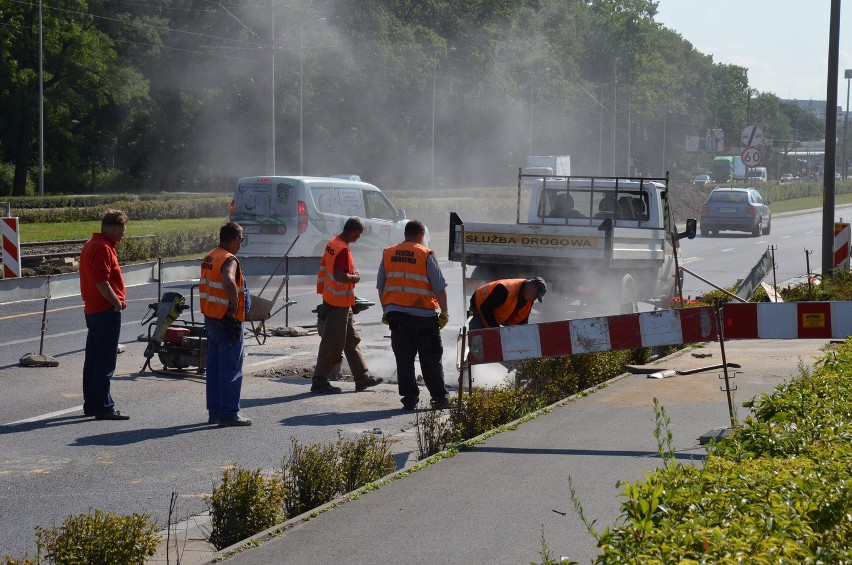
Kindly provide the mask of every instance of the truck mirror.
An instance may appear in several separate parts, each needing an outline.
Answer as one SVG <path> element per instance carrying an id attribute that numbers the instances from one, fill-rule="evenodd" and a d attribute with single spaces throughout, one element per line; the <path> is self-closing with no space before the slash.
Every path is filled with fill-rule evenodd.
<path id="1" fill-rule="evenodd" d="M 677 239 L 679 240 L 685 237 L 689 239 L 694 239 L 696 235 L 697 229 L 697 219 L 691 218 L 686 220 L 686 231 L 677 233 Z"/>
<path id="2" fill-rule="evenodd" d="M 397 221 L 403 220 L 406 219 L 406 214 L 404 209 L 400 208 L 398 209 L 397 210 Z"/>

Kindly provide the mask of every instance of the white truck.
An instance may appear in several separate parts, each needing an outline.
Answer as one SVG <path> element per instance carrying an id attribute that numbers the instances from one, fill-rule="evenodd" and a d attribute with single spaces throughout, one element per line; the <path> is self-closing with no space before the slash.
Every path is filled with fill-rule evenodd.
<path id="1" fill-rule="evenodd" d="M 668 178 L 538 177 L 531 189 L 527 187 L 527 175 L 519 169 L 516 224 L 475 223 L 465 222 L 455 213 L 451 213 L 449 236 L 449 259 L 475 266 L 471 279 L 484 282 L 497 279 L 543 277 L 556 294 L 572 303 L 576 300 L 589 307 L 583 310 L 600 315 L 635 312 L 642 301 L 664 309 L 677 293 L 673 249 L 681 237 L 695 237 L 695 219 L 688 220 L 686 232 L 677 233 L 668 204 Z M 529 202 L 525 220 L 521 219 L 523 202 Z"/>
<path id="2" fill-rule="evenodd" d="M 559 156 L 528 156 L 526 159 L 526 165 L 523 170 L 523 173 L 531 177 L 540 176 L 547 176 L 566 177 L 571 175 L 571 163 L 569 155 L 561 155 Z"/>

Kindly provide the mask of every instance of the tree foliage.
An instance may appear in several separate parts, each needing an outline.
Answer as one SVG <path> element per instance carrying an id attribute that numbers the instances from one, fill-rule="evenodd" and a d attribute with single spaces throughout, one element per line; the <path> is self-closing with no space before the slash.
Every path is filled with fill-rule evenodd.
<path id="1" fill-rule="evenodd" d="M 783 155 L 799 140 L 821 137 L 819 120 L 769 94 L 751 90 L 745 68 L 717 63 L 655 20 L 657 4 L 654 0 L 476 0 L 316 0 L 252 2 L 245 1 L 165 0 L 137 3 L 108 0 L 48 0 L 43 3 L 45 182 L 48 193 L 150 189 L 179 190 L 190 181 L 225 191 L 235 177 L 252 174 L 309 174 L 356 173 L 387 188 L 509 183 L 527 153 L 571 154 L 576 174 L 664 174 L 664 166 L 687 176 L 704 166 L 700 156 L 684 154 L 684 137 L 723 128 L 727 145 L 735 145 L 748 119 L 763 126 L 771 150 Z M 0 162 L 0 190 L 20 196 L 37 185 L 39 137 L 38 3 L 6 2 L 0 10 Z M 116 168 L 115 186 L 97 186 L 100 171 Z"/>

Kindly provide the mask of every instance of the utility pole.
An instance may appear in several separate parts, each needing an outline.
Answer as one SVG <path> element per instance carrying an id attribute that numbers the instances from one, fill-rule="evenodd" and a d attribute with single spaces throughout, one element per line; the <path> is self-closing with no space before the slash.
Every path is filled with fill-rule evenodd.
<path id="1" fill-rule="evenodd" d="M 838 72 L 839 68 L 838 62 L 840 26 L 840 12 L 841 4 L 840 0 L 832 0 L 829 36 L 826 108 L 826 122 L 823 185 L 822 258 L 822 272 L 824 276 L 830 274 L 833 270 L 834 221 L 835 205 L 836 134 Z"/>

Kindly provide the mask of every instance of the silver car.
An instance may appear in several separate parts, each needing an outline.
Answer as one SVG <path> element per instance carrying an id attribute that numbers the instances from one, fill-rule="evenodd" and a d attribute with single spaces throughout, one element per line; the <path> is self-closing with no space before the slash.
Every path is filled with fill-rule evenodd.
<path id="1" fill-rule="evenodd" d="M 716 235 L 721 231 L 742 231 L 749 232 L 754 236 L 769 234 L 771 227 L 771 212 L 768 206 L 769 201 L 765 201 L 757 190 L 753 188 L 715 188 L 708 196 L 707 200 L 701 208 L 700 229 L 701 236 Z"/>

